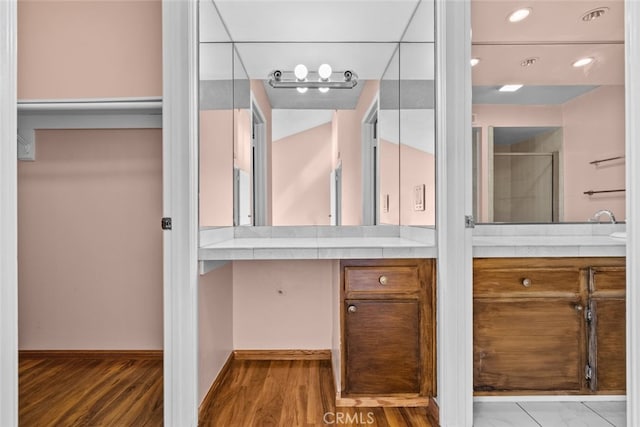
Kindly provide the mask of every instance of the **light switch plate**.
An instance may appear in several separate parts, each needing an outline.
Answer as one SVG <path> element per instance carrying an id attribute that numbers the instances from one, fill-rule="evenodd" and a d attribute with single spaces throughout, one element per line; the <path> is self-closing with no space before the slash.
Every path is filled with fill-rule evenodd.
<path id="1" fill-rule="evenodd" d="M 425 209 L 425 184 L 419 184 L 421 185 L 416 185 L 414 188 L 414 210 L 417 211 L 424 211 Z"/>

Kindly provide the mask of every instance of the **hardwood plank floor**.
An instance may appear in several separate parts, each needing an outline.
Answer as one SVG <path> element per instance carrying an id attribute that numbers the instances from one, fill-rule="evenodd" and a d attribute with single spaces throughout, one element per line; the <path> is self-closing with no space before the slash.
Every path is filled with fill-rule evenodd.
<path id="1" fill-rule="evenodd" d="M 254 427 L 273 426 L 292 427 L 338 425 L 343 426 L 415 427 L 434 427 L 427 419 L 427 408 L 335 408 L 335 397 L 330 360 L 265 361 L 261 360 L 234 360 L 228 373 L 218 390 L 200 409 L 200 427 Z"/>
<path id="2" fill-rule="evenodd" d="M 62 426 L 66 427 L 111 426 L 125 427 L 150 426 L 163 426 L 163 369 L 162 360 L 147 359 L 69 358 L 25 358 L 20 360 L 19 369 L 19 426 L 26 427 Z"/>

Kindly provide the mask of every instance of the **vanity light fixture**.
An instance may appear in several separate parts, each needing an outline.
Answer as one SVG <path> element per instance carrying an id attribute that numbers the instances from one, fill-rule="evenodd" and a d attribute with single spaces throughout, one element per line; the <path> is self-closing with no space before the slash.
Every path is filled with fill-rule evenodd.
<path id="1" fill-rule="evenodd" d="M 572 66 L 577 68 L 584 67 L 590 64 L 594 61 L 594 58 L 592 57 L 585 57 L 580 59 L 579 59 L 574 62 L 573 62 Z"/>
<path id="2" fill-rule="evenodd" d="M 299 93 L 304 93 L 310 88 L 318 89 L 321 93 L 325 93 L 332 89 L 353 89 L 358 83 L 358 78 L 357 74 L 350 70 L 342 71 L 333 71 L 329 64 L 322 64 L 317 71 L 309 71 L 304 64 L 298 64 L 293 71 L 288 71 L 276 70 L 270 73 L 268 77 L 268 83 L 273 88 L 282 88 L 297 89 Z"/>
<path id="3" fill-rule="evenodd" d="M 610 8 L 604 7 L 600 7 L 586 12 L 582 15 L 581 20 L 585 22 L 589 22 L 599 18 L 603 16 L 609 9 Z"/>
<path id="4" fill-rule="evenodd" d="M 533 9 L 526 7 L 528 8 L 523 8 L 513 11 L 507 18 L 509 22 L 514 23 L 519 22 L 527 18 L 530 14 L 532 10 Z"/>
<path id="5" fill-rule="evenodd" d="M 499 89 L 500 92 L 514 92 L 518 90 L 524 86 L 521 84 L 506 84 L 508 85 L 504 85 L 501 87 Z"/>
<path id="6" fill-rule="evenodd" d="M 471 66 L 472 67 L 476 66 L 480 61 L 480 58 L 471 58 L 470 62 Z"/>

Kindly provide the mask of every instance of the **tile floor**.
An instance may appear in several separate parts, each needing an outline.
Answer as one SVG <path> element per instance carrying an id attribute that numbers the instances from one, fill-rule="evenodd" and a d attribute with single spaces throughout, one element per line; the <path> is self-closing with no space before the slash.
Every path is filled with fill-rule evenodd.
<path id="1" fill-rule="evenodd" d="M 474 427 L 613 427 L 626 427 L 626 401 L 599 401 L 596 402 L 474 402 Z"/>

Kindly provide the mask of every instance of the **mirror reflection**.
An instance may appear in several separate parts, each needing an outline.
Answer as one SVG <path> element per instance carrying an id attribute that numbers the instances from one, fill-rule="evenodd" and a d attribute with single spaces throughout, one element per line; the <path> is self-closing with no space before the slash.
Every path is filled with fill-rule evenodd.
<path id="1" fill-rule="evenodd" d="M 623 1 L 609 1 L 600 13 L 592 13 L 596 4 L 586 1 L 537 1 L 525 19 L 513 22 L 508 19 L 522 4 L 512 1 L 487 1 L 473 0 L 472 5 L 473 146 L 474 216 L 481 222 L 522 222 L 527 223 L 582 222 L 589 221 L 598 210 L 607 209 L 623 220 L 625 209 L 624 62 Z"/>
<path id="2" fill-rule="evenodd" d="M 324 40 L 315 32 L 320 28 L 324 38 L 331 26 L 297 30 L 295 40 L 265 43 L 274 27 L 251 30 L 233 26 L 238 13 L 252 13 L 242 9 L 242 2 L 201 2 L 201 29 L 200 68 L 200 226 L 301 225 L 433 225 L 435 221 L 433 2 L 405 0 L 364 5 L 360 2 L 343 2 L 341 7 L 362 14 L 362 7 L 371 8 L 381 19 L 391 3 L 395 5 L 384 30 L 356 28 L 336 40 Z M 293 13 L 309 13 L 301 3 L 291 2 Z"/>

